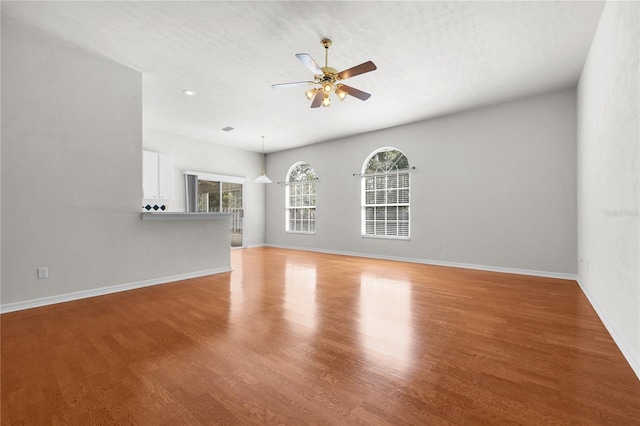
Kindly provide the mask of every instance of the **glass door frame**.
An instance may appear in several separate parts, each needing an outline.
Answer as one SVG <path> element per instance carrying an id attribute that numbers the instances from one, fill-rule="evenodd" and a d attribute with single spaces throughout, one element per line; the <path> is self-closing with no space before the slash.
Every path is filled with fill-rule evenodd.
<path id="1" fill-rule="evenodd" d="M 220 182 L 222 187 L 222 183 L 233 183 L 242 185 L 242 208 L 243 212 L 242 217 L 242 243 L 240 247 L 233 247 L 234 249 L 239 248 L 247 248 L 246 223 L 246 184 L 249 180 L 248 178 L 237 176 L 225 175 L 203 172 L 186 170 L 182 173 L 185 175 L 185 203 L 188 204 L 189 190 L 189 186 L 187 183 L 186 175 L 190 175 L 197 176 L 198 181 L 202 180 L 209 181 Z M 197 190 L 197 183 L 196 185 L 196 192 Z"/>

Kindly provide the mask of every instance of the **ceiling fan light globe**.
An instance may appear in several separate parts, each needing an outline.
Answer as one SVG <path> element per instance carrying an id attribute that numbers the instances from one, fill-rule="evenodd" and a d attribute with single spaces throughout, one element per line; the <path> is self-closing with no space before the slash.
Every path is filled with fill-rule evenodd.
<path id="1" fill-rule="evenodd" d="M 333 89 L 333 87 L 331 83 L 326 83 L 323 85 L 323 89 L 324 93 L 328 94 L 329 92 L 330 94 Z"/>
<path id="2" fill-rule="evenodd" d="M 339 98 L 342 101 L 346 98 L 347 94 L 346 92 L 339 90 L 338 91 L 337 89 L 336 94 Z"/>
<path id="3" fill-rule="evenodd" d="M 315 96 L 316 92 L 317 89 L 309 89 L 309 90 L 305 92 L 306 97 L 310 100 Z"/>
<path id="4" fill-rule="evenodd" d="M 331 102 L 330 98 L 325 94 L 322 102 L 322 106 L 325 107 L 329 107 Z"/>

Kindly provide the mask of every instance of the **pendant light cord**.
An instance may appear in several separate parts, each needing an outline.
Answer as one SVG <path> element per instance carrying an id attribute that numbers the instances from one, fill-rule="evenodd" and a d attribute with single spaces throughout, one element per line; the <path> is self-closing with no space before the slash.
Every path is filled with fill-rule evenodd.
<path id="1" fill-rule="evenodd" d="M 265 165 L 265 160 L 264 143 L 264 136 L 261 136 L 262 140 L 262 175 L 264 175 L 266 174 Z"/>

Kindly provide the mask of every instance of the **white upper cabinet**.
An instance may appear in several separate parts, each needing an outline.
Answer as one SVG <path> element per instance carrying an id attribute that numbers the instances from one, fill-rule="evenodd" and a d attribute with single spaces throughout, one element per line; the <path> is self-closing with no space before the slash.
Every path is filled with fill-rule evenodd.
<path id="1" fill-rule="evenodd" d="M 143 151 L 143 199 L 172 199 L 173 167 L 173 157 L 155 152 Z"/>

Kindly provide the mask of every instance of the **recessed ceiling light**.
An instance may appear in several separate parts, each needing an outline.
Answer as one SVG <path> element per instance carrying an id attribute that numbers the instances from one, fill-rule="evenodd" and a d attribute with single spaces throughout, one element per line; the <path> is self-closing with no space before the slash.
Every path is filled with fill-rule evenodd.
<path id="1" fill-rule="evenodd" d="M 224 131 L 227 132 L 234 130 L 234 128 L 230 126 L 228 126 L 221 129 Z"/>
<path id="2" fill-rule="evenodd" d="M 193 91 L 187 89 L 183 90 L 183 92 L 185 95 L 191 96 L 194 96 L 196 93 Z"/>

